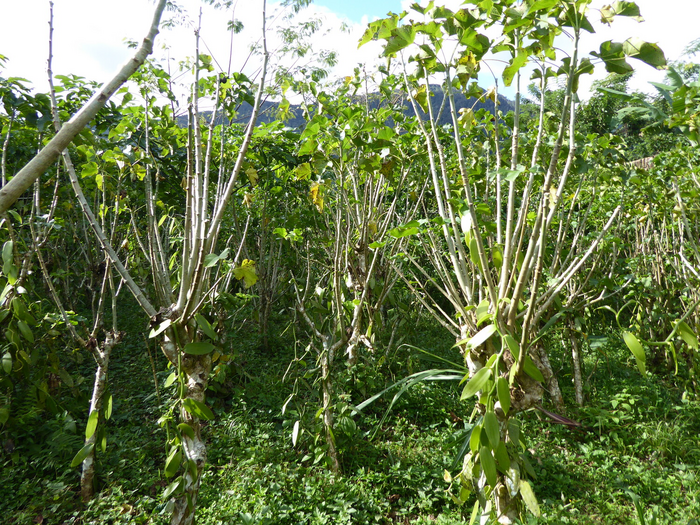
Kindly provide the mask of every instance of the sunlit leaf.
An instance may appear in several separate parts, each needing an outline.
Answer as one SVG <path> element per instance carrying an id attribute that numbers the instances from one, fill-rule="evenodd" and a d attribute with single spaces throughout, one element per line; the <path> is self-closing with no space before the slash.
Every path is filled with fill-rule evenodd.
<path id="1" fill-rule="evenodd" d="M 636 337 L 631 333 L 625 330 L 622 335 L 625 342 L 629 349 L 630 349 L 636 360 L 637 364 L 639 370 L 642 375 L 646 375 L 645 365 L 646 361 L 646 357 L 645 352 L 643 348 Z"/>
<path id="2" fill-rule="evenodd" d="M 239 280 L 243 279 L 245 288 L 249 288 L 254 285 L 258 281 L 258 277 L 256 272 L 255 261 L 244 259 L 240 266 L 239 266 L 233 270 L 234 277 Z"/>
<path id="3" fill-rule="evenodd" d="M 501 408 L 507 416 L 510 407 L 511 401 L 509 388 L 508 381 L 503 377 L 498 377 L 496 383 L 498 399 L 501 405 Z"/>
<path id="4" fill-rule="evenodd" d="M 465 386 L 460 399 L 463 400 L 468 398 L 480 391 L 487 383 L 491 376 L 491 369 L 484 367 L 477 371 Z"/>
<path id="5" fill-rule="evenodd" d="M 530 485 L 527 481 L 520 479 L 520 493 L 526 505 L 532 514 L 539 517 L 541 513 L 538 502 L 532 489 Z"/>
<path id="6" fill-rule="evenodd" d="M 94 448 L 94 444 L 90 443 L 92 444 L 85 445 L 74 457 L 70 465 L 72 469 L 80 465 L 88 456 L 92 452 Z"/>
<path id="7" fill-rule="evenodd" d="M 492 487 L 496 486 L 498 480 L 498 476 L 495 461 L 488 447 L 483 446 L 480 448 L 479 455 L 480 463 L 486 477 L 488 484 Z"/>
<path id="8" fill-rule="evenodd" d="M 164 473 L 165 477 L 173 477 L 177 472 L 181 463 L 182 457 L 182 451 L 180 447 L 173 447 L 166 461 L 164 469 Z"/>
<path id="9" fill-rule="evenodd" d="M 484 421 L 483 425 L 487 435 L 491 449 L 495 449 L 498 444 L 500 440 L 500 436 L 499 425 L 496 415 L 493 411 L 487 411 L 484 417 Z"/>
<path id="10" fill-rule="evenodd" d="M 156 328 L 152 328 L 149 333 L 149 338 L 153 338 L 157 336 L 168 328 L 172 322 L 170 319 L 167 319 L 160 323 L 160 325 Z"/>
<path id="11" fill-rule="evenodd" d="M 294 424 L 292 434 L 292 440 L 293 446 L 297 446 L 296 445 L 298 439 L 300 428 L 300 422 L 298 419 Z"/>
<path id="12" fill-rule="evenodd" d="M 99 419 L 99 411 L 94 410 L 89 415 L 86 427 L 85 436 L 86 439 L 90 439 L 94 434 L 96 430 Z"/>
<path id="13" fill-rule="evenodd" d="M 187 398 L 182 401 L 184 407 L 186 411 L 192 415 L 201 419 L 210 420 L 214 419 L 214 415 L 210 408 L 203 403 L 191 398 Z"/>

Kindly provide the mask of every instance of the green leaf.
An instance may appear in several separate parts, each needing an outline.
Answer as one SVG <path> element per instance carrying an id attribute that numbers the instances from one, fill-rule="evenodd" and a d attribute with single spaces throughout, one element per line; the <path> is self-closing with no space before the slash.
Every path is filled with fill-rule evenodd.
<path id="1" fill-rule="evenodd" d="M 539 382 L 544 382 L 544 378 L 541 372 L 535 364 L 530 356 L 525 356 L 525 360 L 523 365 L 523 369 L 528 375 L 534 379 Z"/>
<path id="2" fill-rule="evenodd" d="M 480 446 L 482 426 L 481 425 L 477 425 L 472 428 L 469 442 L 470 448 L 475 454 L 479 450 Z"/>
<path id="3" fill-rule="evenodd" d="M 85 439 L 90 439 L 94 435 L 99 419 L 99 411 L 95 410 L 90 413 L 87 423 L 85 434 Z"/>
<path id="4" fill-rule="evenodd" d="M 503 473 L 506 474 L 510 468 L 511 464 L 510 458 L 504 441 L 499 441 L 498 445 L 494 451 L 494 456 L 496 460 L 498 469 Z"/>
<path id="5" fill-rule="evenodd" d="M 173 384 L 177 378 L 177 374 L 176 372 L 172 372 L 165 381 L 164 388 L 167 388 Z"/>
<path id="6" fill-rule="evenodd" d="M 640 372 L 643 376 L 646 375 L 645 365 L 646 359 L 645 353 L 643 348 L 635 336 L 631 333 L 625 330 L 622 335 L 624 340 L 626 344 L 633 354 L 636 360 L 638 368 Z"/>
<path id="7" fill-rule="evenodd" d="M 523 49 L 519 49 L 517 55 L 512 58 L 508 66 L 503 72 L 503 77 L 504 83 L 506 87 L 510 86 L 514 78 L 516 73 L 524 66 L 527 61 L 528 55 L 527 51 Z"/>
<path id="8" fill-rule="evenodd" d="M 664 53 L 658 45 L 647 42 L 635 37 L 627 39 L 623 44 L 623 51 L 626 55 L 644 62 L 649 65 L 657 69 L 663 69 L 667 63 Z"/>
<path id="9" fill-rule="evenodd" d="M 192 415 L 201 419 L 210 420 L 214 419 L 214 416 L 210 408 L 203 403 L 191 398 L 187 398 L 182 401 L 184 407 L 186 411 Z"/>
<path id="10" fill-rule="evenodd" d="M 697 351 L 698 349 L 698 339 L 696 335 L 692 330 L 688 324 L 681 320 L 677 325 L 677 330 L 681 338 L 693 349 Z"/>
<path id="11" fill-rule="evenodd" d="M 530 485 L 527 481 L 520 479 L 520 493 L 526 505 L 532 514 L 539 517 L 541 513 L 537 500 L 532 489 Z"/>
<path id="12" fill-rule="evenodd" d="M 389 235 L 395 238 L 401 238 L 417 234 L 419 231 L 417 227 L 408 227 L 400 226 L 388 231 Z"/>
<path id="13" fill-rule="evenodd" d="M 18 326 L 22 335 L 25 339 L 31 343 L 34 343 L 34 337 L 31 330 L 28 325 L 24 321 L 20 320 L 17 323 Z"/>
<path id="14" fill-rule="evenodd" d="M 495 461 L 488 447 L 482 446 L 479 452 L 479 456 L 480 462 L 488 483 L 491 487 L 495 487 L 497 483 L 498 479 L 497 471 Z"/>
<path id="15" fill-rule="evenodd" d="M 189 425 L 185 423 L 179 423 L 178 428 L 182 434 L 193 440 L 195 438 L 195 434 L 193 428 Z"/>
<path id="16" fill-rule="evenodd" d="M 171 324 L 173 322 L 169 319 L 167 319 L 160 323 L 160 325 L 156 328 L 152 328 L 149 333 L 149 338 L 153 338 L 157 336 L 167 329 Z"/>
<path id="17" fill-rule="evenodd" d="M 163 498 L 165 499 L 169 498 L 172 494 L 180 491 L 183 481 L 182 477 L 179 477 L 169 485 L 166 489 L 163 494 Z"/>
<path id="18" fill-rule="evenodd" d="M 298 439 L 300 428 L 300 422 L 298 419 L 294 424 L 292 434 L 292 440 L 293 446 L 297 446 L 296 445 Z"/>
<path id="19" fill-rule="evenodd" d="M 491 376 L 491 369 L 484 367 L 477 371 L 465 386 L 460 399 L 465 400 L 478 392 L 486 385 Z"/>
<path id="20" fill-rule="evenodd" d="M 3 354 L 2 361 L 2 368 L 6 374 L 10 374 L 12 370 L 13 364 L 12 356 L 10 352 L 8 351 Z"/>
<path id="21" fill-rule="evenodd" d="M 2 252 L 3 264 L 8 265 L 13 263 L 13 241 L 9 240 L 4 243 Z"/>
<path id="22" fill-rule="evenodd" d="M 470 517 L 469 525 L 474 525 L 477 521 L 479 514 L 480 507 L 480 503 L 478 499 L 474 502 L 474 506 Z"/>
<path id="23" fill-rule="evenodd" d="M 484 417 L 484 428 L 486 432 L 489 442 L 491 449 L 495 449 L 500 441 L 500 437 L 499 424 L 495 413 L 491 411 L 487 411 Z"/>
<path id="24" fill-rule="evenodd" d="M 416 34 L 416 30 L 414 26 L 410 25 L 404 25 L 393 30 L 391 35 L 384 49 L 383 56 L 388 56 L 392 55 L 408 46 L 414 42 Z"/>
<path id="25" fill-rule="evenodd" d="M 105 418 L 108 421 L 111 417 L 113 409 L 113 398 L 111 394 L 109 394 L 106 400 L 104 412 Z"/>
<path id="26" fill-rule="evenodd" d="M 258 279 L 255 266 L 255 262 L 251 260 L 245 259 L 244 260 L 241 265 L 233 270 L 234 277 L 239 280 L 243 279 L 245 288 L 249 288 L 255 284 Z"/>
<path id="27" fill-rule="evenodd" d="M 486 342 L 497 330 L 496 326 L 494 324 L 490 324 L 482 329 L 470 339 L 466 340 L 466 344 L 468 349 L 477 348 Z"/>
<path id="28" fill-rule="evenodd" d="M 197 324 L 204 334 L 208 337 L 213 340 L 217 340 L 217 335 L 212 326 L 204 316 L 198 313 L 195 317 Z"/>
<path id="29" fill-rule="evenodd" d="M 518 342 L 510 334 L 506 334 L 503 338 L 510 351 L 511 355 L 517 360 L 519 356 L 520 350 Z"/>
<path id="30" fill-rule="evenodd" d="M 507 415 L 510 407 L 511 401 L 508 381 L 502 377 L 498 377 L 496 382 L 497 392 L 498 398 L 502 408 L 503 412 Z"/>
<path id="31" fill-rule="evenodd" d="M 304 141 L 301 146 L 297 154 L 298 156 L 302 156 L 311 155 L 317 150 L 318 145 L 316 139 L 309 139 Z"/>
<path id="32" fill-rule="evenodd" d="M 92 444 L 85 445 L 75 456 L 71 462 L 70 467 L 74 468 L 80 465 L 88 456 L 92 452 L 94 448 L 94 444 L 90 443 Z"/>
<path id="33" fill-rule="evenodd" d="M 71 376 L 65 369 L 61 368 L 58 373 L 60 377 L 64 384 L 66 384 L 69 388 L 73 388 L 74 386 L 74 382 Z"/>
<path id="34" fill-rule="evenodd" d="M 8 408 L 7 407 L 4 407 L 0 408 L 0 425 L 4 425 L 9 419 L 10 413 Z"/>
<path id="35" fill-rule="evenodd" d="M 495 268 L 500 270 L 502 266 L 503 262 L 503 253 L 501 247 L 498 245 L 494 245 L 491 251 L 492 256 L 492 260 Z"/>
<path id="36" fill-rule="evenodd" d="M 164 472 L 165 477 L 173 477 L 177 472 L 181 463 L 182 457 L 182 451 L 180 447 L 173 447 L 166 461 Z"/>
<path id="37" fill-rule="evenodd" d="M 215 348 L 213 344 L 206 342 L 197 342 L 195 343 L 190 343 L 186 344 L 183 350 L 186 354 L 193 355 L 205 355 L 211 353 Z"/>

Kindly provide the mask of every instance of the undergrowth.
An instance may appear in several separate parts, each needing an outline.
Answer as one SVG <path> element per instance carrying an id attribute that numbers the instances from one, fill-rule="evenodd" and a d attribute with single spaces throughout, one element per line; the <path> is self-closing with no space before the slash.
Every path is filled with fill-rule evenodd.
<path id="1" fill-rule="evenodd" d="M 426 383 L 413 387 L 397 403 L 381 427 L 377 428 L 389 400 L 381 400 L 360 416 L 349 416 L 354 423 L 339 435 L 344 475 L 333 476 L 314 452 L 314 429 L 308 424 L 294 447 L 291 429 L 303 403 L 318 403 L 313 394 L 302 397 L 283 414 L 281 410 L 293 389 L 286 375 L 291 355 L 283 350 L 265 353 L 257 350 L 254 342 L 240 340 L 238 361 L 210 399 L 217 418 L 204 428 L 210 454 L 198 503 L 197 523 L 209 525 L 240 524 L 454 524 L 468 522 L 473 500 L 460 508 L 450 500 L 442 473 L 461 463 L 456 455 L 469 430 L 472 406 L 460 402 L 456 383 Z M 524 517 L 524 524 L 696 523 L 700 512 L 700 403 L 686 398 L 667 375 L 640 376 L 622 345 L 608 347 L 606 365 L 598 367 L 587 385 L 588 398 L 584 407 L 574 408 L 567 359 L 553 360 L 568 406 L 566 416 L 582 423 L 583 431 L 555 425 L 535 411 L 521 416 L 537 478 L 533 481 L 542 511 L 542 517 Z M 167 523 L 168 516 L 161 495 L 167 483 L 162 474 L 165 436 L 157 421 L 171 399 L 162 385 L 168 374 L 162 357 L 154 357 L 161 389 L 156 395 L 150 358 L 141 339 L 133 337 L 117 348 L 110 375 L 115 402 L 107 452 L 98 456 L 99 495 L 86 506 L 79 502 L 79 471 L 68 467 L 72 456 L 79 447 L 87 413 L 72 404 L 72 413 L 31 421 L 46 442 L 18 443 L 15 451 L 1 453 L 0 514 L 4 523 L 20 524 Z M 398 378 L 431 366 L 405 347 L 393 353 L 360 384 L 354 384 L 352 374 L 341 377 L 354 385 L 342 402 L 351 407 Z M 434 327 L 419 326 L 412 336 L 415 345 L 446 353 L 453 343 Z M 90 382 L 83 383 L 83 400 Z M 588 356 L 590 370 L 595 356 Z"/>

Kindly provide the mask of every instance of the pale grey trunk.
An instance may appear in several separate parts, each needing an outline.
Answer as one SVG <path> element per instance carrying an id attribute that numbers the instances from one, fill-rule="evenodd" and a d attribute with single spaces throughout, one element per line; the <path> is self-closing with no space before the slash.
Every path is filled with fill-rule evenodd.
<path id="1" fill-rule="evenodd" d="M 577 332 L 569 330 L 572 353 L 574 386 L 575 396 L 575 401 L 579 406 L 583 406 L 583 388 L 582 369 L 582 365 L 579 341 L 578 342 Z"/>
<path id="2" fill-rule="evenodd" d="M 335 473 L 340 473 L 340 467 L 338 455 L 333 434 L 334 417 L 333 413 L 332 400 L 333 388 L 332 384 L 331 369 L 333 361 L 333 350 L 324 342 L 324 350 L 321 359 L 321 371 L 323 407 L 323 420 L 328 448 L 328 453 L 331 463 L 331 470 Z"/>
<path id="3" fill-rule="evenodd" d="M 536 362 L 544 377 L 551 402 L 559 410 L 564 410 L 564 402 L 557 378 L 552 368 L 548 358 L 546 350 L 541 345 L 536 348 L 537 358 Z"/>
<path id="4" fill-rule="evenodd" d="M 107 384 L 107 375 L 110 355 L 113 348 L 119 339 L 119 333 L 107 332 L 102 350 L 99 347 L 94 350 L 94 354 L 97 365 L 93 390 L 90 406 L 89 414 L 102 409 L 103 399 Z M 81 484 L 81 497 L 84 502 L 90 501 L 94 494 L 95 452 L 94 447 L 82 463 Z M 98 422 L 98 426 L 92 436 L 85 441 L 85 445 L 96 445 L 99 426 Z"/>
<path id="5" fill-rule="evenodd" d="M 181 422 L 188 424 L 194 430 L 194 440 L 183 434 L 183 447 L 185 456 L 183 460 L 183 467 L 185 471 L 183 475 L 184 485 L 184 491 L 174 498 L 174 505 L 171 520 L 171 525 L 189 525 L 194 523 L 196 504 L 203 470 L 206 463 L 207 456 L 206 443 L 202 437 L 200 420 L 182 408 L 180 409 Z M 210 355 L 200 356 L 182 355 L 182 371 L 185 375 L 186 385 L 186 392 L 184 398 L 189 398 L 205 404 L 205 394 L 211 369 L 211 359 Z M 196 470 L 196 476 L 192 472 Z"/>

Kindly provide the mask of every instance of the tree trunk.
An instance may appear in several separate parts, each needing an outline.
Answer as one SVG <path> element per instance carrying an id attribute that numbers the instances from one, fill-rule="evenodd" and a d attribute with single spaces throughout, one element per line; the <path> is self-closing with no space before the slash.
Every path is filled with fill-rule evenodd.
<path id="1" fill-rule="evenodd" d="M 94 349 L 94 355 L 97 363 L 97 367 L 90 406 L 89 414 L 102 410 L 103 398 L 107 385 L 107 374 L 111 352 L 114 346 L 119 342 L 120 334 L 113 332 L 107 332 L 102 350 L 99 347 Z M 81 484 L 81 497 L 84 503 L 88 501 L 94 496 L 95 452 L 94 447 L 82 463 Z M 93 434 L 85 441 L 85 445 L 96 445 L 99 425 Z"/>
<path id="2" fill-rule="evenodd" d="M 572 354 L 575 397 L 576 404 L 583 407 L 583 388 L 582 369 L 582 365 L 579 340 L 578 341 L 577 332 L 571 329 L 569 331 Z"/>
<path id="3" fill-rule="evenodd" d="M 543 375 L 544 376 L 550 398 L 557 410 L 564 410 L 564 402 L 557 378 L 550 364 L 546 351 L 543 346 L 538 345 L 536 349 L 537 358 L 539 362 L 537 364 Z"/>
<path id="4" fill-rule="evenodd" d="M 321 359 L 323 410 L 323 420 L 328 448 L 328 454 L 331 464 L 331 470 L 336 474 L 340 473 L 340 465 L 333 433 L 333 427 L 334 421 L 332 403 L 332 387 L 331 368 L 333 360 L 332 351 L 324 341 L 324 351 Z"/>
<path id="5" fill-rule="evenodd" d="M 207 455 L 206 444 L 201 434 L 201 426 L 200 419 L 188 412 L 182 404 L 180 412 L 181 422 L 191 426 L 195 436 L 191 438 L 183 433 L 183 444 L 184 455 L 182 464 L 185 471 L 183 475 L 184 487 L 182 492 L 174 498 L 174 505 L 171 520 L 171 525 L 191 525 L 194 521 L 196 505 L 203 470 L 206 463 Z M 182 400 L 191 399 L 204 404 L 209 374 L 211 370 L 211 359 L 210 355 L 198 356 L 183 355 L 181 368 L 185 378 L 185 395 Z"/>

